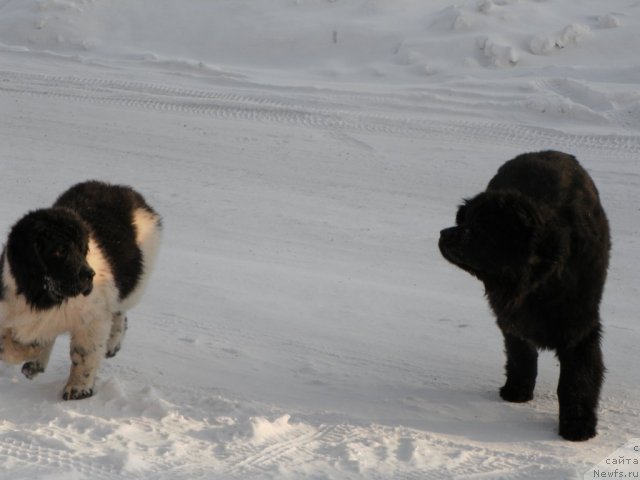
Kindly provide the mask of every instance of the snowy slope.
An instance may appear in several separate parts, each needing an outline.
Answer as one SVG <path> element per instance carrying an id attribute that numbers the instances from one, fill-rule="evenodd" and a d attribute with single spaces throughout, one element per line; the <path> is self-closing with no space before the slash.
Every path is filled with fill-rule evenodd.
<path id="1" fill-rule="evenodd" d="M 165 217 L 166 233 L 159 264 L 145 299 L 130 315 L 130 327 L 123 350 L 101 368 L 95 397 L 80 402 L 62 402 L 59 395 L 69 369 L 68 340 L 58 341 L 48 372 L 29 382 L 12 366 L 0 366 L 0 476 L 13 478 L 314 479 L 581 478 L 587 470 L 640 433 L 638 279 L 640 220 L 640 62 L 640 4 L 632 1 L 509 0 L 453 1 L 275 0 L 262 2 L 185 0 L 0 0 L 0 161 L 4 180 L 0 200 L 0 233 L 30 208 L 47 205 L 72 182 L 92 177 L 135 185 Z M 445 263 L 436 248 L 439 230 L 451 223 L 459 200 L 482 189 L 498 166 L 518 153 L 550 147 L 576 154 L 596 181 L 611 222 L 614 250 L 602 312 L 605 324 L 604 350 L 608 373 L 602 397 L 599 437 L 581 445 L 563 441 L 556 435 L 558 367 L 552 354 L 542 354 L 536 398 L 528 405 L 504 404 L 496 393 L 503 380 L 502 343 L 477 281 Z"/>

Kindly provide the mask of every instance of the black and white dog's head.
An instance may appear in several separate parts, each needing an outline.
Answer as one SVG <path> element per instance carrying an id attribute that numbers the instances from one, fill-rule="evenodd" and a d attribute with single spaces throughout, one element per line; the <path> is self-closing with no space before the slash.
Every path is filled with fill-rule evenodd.
<path id="1" fill-rule="evenodd" d="M 49 208 L 30 212 L 17 222 L 10 232 L 5 252 L 11 272 L 16 282 L 17 294 L 24 295 L 28 304 L 34 309 L 43 310 L 59 305 L 68 299 L 80 295 L 89 295 L 93 287 L 93 277 L 95 273 L 86 260 L 89 246 L 89 232 L 87 226 L 76 213 L 65 208 Z"/>

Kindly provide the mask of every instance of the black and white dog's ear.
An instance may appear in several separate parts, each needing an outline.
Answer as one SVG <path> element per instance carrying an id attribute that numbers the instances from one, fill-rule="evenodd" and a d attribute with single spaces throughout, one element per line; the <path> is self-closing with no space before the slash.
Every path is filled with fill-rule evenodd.
<path id="1" fill-rule="evenodd" d="M 34 242 L 33 230 L 29 224 L 29 219 L 25 217 L 18 222 L 12 229 L 9 235 L 7 246 L 7 251 L 8 259 L 12 269 L 18 265 L 30 265 L 39 260 L 39 254 Z"/>
<path id="2" fill-rule="evenodd" d="M 32 216 L 27 215 L 15 224 L 10 232 L 6 246 L 6 253 L 10 271 L 16 283 L 18 293 L 22 293 L 30 295 L 39 290 L 42 279 L 45 273 L 42 261 L 35 245 Z"/>
<path id="3" fill-rule="evenodd" d="M 52 253 L 57 247 L 52 243 L 51 236 L 46 234 L 43 232 L 36 235 L 33 243 L 34 245 L 34 250 L 41 262 L 45 258 L 51 255 Z"/>

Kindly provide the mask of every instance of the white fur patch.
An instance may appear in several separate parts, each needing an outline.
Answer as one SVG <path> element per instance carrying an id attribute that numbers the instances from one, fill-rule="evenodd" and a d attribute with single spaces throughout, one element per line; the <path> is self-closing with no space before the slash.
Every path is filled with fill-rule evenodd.
<path id="1" fill-rule="evenodd" d="M 142 273 L 138 283 L 132 292 L 122 300 L 120 311 L 125 312 L 137 304 L 145 290 L 151 271 L 156 259 L 158 250 L 160 244 L 162 231 L 160 223 L 160 217 L 145 209 L 136 209 L 133 215 L 133 224 L 136 230 L 136 242 L 142 252 L 143 260 Z"/>
<path id="2" fill-rule="evenodd" d="M 20 342 L 27 344 L 32 342 L 47 343 L 52 341 L 59 335 L 97 320 L 111 321 L 112 312 L 118 310 L 118 292 L 110 268 L 96 242 L 90 237 L 87 260 L 96 273 L 92 292 L 86 297 L 81 295 L 67 300 L 59 306 L 40 311 L 33 310 L 27 303 L 24 295 L 18 295 L 15 281 L 6 254 L 4 259 L 3 280 L 5 287 L 4 298 L 0 303 L 0 317 L 2 330 L 10 329 L 15 339 Z"/>

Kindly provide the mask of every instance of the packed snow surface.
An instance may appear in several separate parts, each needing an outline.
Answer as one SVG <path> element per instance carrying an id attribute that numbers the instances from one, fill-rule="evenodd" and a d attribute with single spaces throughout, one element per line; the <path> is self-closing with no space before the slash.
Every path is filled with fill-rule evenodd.
<path id="1" fill-rule="evenodd" d="M 66 403 L 59 397 L 69 369 L 68 338 L 58 342 L 47 372 L 30 382 L 12 365 L 0 366 L 0 477 L 16 479 L 453 479 L 594 479 L 594 468 L 610 455 L 632 455 L 640 440 L 640 281 L 640 2 L 633 0 L 279 0 L 0 0 L 0 233 L 30 209 L 48 205 L 72 183 L 90 178 L 134 185 L 164 217 L 165 235 L 156 271 L 141 304 L 129 314 L 130 327 L 121 353 L 102 364 L 94 398 Z M 459 201 L 482 190 L 500 164 L 521 152 L 553 148 L 575 154 L 595 179 L 611 223 L 614 248 L 602 310 L 607 376 L 601 401 L 599 436 L 578 445 L 557 437 L 557 362 L 551 353 L 542 354 L 535 400 L 523 406 L 501 402 L 497 392 L 504 379 L 502 340 L 476 279 L 444 262 L 437 249 L 439 230 L 451 224 Z"/>

